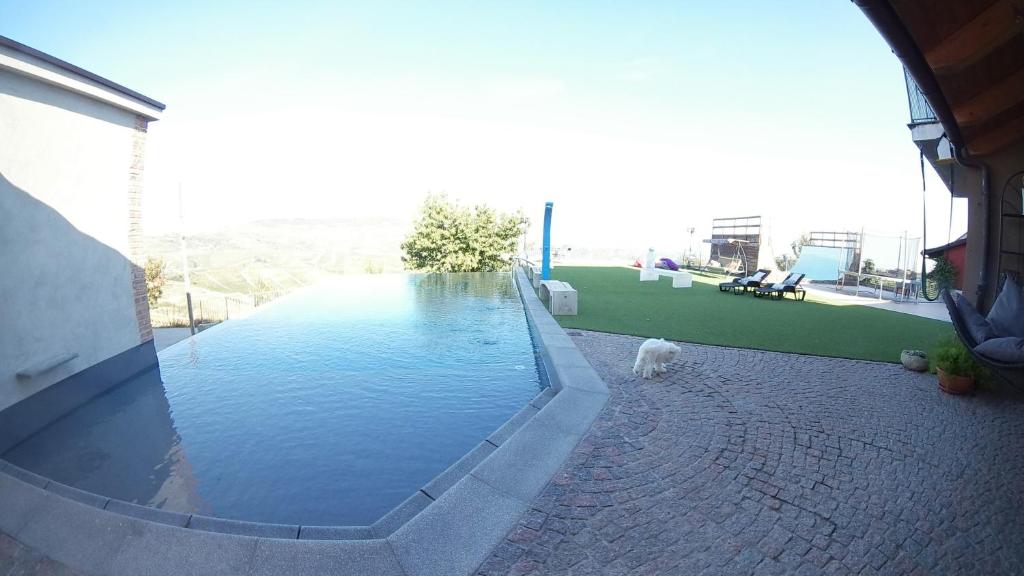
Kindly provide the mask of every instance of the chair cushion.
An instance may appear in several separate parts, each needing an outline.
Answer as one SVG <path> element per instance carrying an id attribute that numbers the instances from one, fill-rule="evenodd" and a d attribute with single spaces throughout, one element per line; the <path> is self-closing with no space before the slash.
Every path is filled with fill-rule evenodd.
<path id="1" fill-rule="evenodd" d="M 968 300 L 961 294 L 955 293 L 954 298 L 958 312 L 964 323 L 972 339 L 979 344 L 997 336 L 995 331 L 988 320 L 980 314 Z"/>
<path id="2" fill-rule="evenodd" d="M 1024 337 L 1024 294 L 1012 277 L 1007 277 L 999 294 L 988 314 L 987 318 L 994 331 L 996 336 L 1004 336 Z"/>
<path id="3" fill-rule="evenodd" d="M 1024 363 L 1024 338 L 1018 337 L 997 337 L 986 340 L 974 348 L 975 351 L 987 357 L 997 360 L 1009 363 Z"/>

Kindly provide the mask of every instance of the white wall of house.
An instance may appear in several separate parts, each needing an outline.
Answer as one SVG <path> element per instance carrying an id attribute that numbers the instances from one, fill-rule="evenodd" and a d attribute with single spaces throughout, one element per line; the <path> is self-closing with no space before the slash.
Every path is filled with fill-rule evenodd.
<path id="1" fill-rule="evenodd" d="M 87 93 L 96 89 L 102 97 L 103 87 L 66 73 L 66 84 L 43 73 L 55 74 L 52 66 L 0 49 L 0 410 L 74 373 L 140 344 L 148 331 L 148 310 L 141 328 L 133 279 L 130 206 L 131 173 L 138 156 L 138 139 L 145 129 L 146 116 Z M 17 378 L 16 373 L 61 354 L 76 353 L 76 359 L 34 378 Z M 75 81 L 90 90 L 75 90 Z M 23 68 L 19 70 L 9 65 L 12 61 Z"/>

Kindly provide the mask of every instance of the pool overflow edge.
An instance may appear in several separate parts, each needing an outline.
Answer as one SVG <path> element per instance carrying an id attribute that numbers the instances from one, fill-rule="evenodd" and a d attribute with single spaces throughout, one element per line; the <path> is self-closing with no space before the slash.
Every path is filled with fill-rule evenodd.
<path id="1" fill-rule="evenodd" d="M 10 488 L 0 491 L 0 519 L 9 508 L 16 508 L 28 517 L 21 526 L 0 521 L 0 529 L 16 538 L 33 520 L 18 497 L 7 492 L 36 489 L 46 494 L 33 500 L 40 506 L 64 506 L 72 517 L 83 512 L 75 506 L 84 506 L 114 516 L 93 518 L 94 522 L 141 523 L 137 530 L 145 531 L 146 524 L 184 530 L 198 537 L 204 533 L 255 539 L 266 547 L 278 542 L 336 543 L 345 551 L 362 541 L 387 543 L 380 550 L 388 567 L 373 573 L 416 574 L 468 574 L 475 570 L 525 511 L 583 437 L 608 400 L 608 388 L 543 305 L 522 270 L 517 267 L 512 272 L 523 306 L 535 351 L 540 380 L 549 385 L 493 433 L 438 476 L 370 526 L 308 526 L 241 521 L 167 511 L 110 498 L 61 484 L 0 459 L 0 483 Z M 117 356 L 113 363 L 129 365 L 132 374 L 116 382 L 120 384 L 138 372 L 153 368 L 143 360 L 151 357 L 152 341 Z M 27 544 L 78 569 L 61 539 L 40 538 Z M 454 556 L 449 548 L 440 551 L 434 544 L 448 535 L 460 549 Z M 359 548 L 359 561 L 351 565 L 354 574 L 365 572 L 358 565 L 373 560 L 366 556 L 367 548 Z M 153 571 L 174 573 L 174 566 L 157 566 L 154 560 Z M 67 387 L 62 380 L 48 395 Z M 111 385 L 81 401 L 79 405 L 108 389 Z M 80 381 L 82 377 L 74 374 L 68 380 Z M 65 410 L 49 421 L 55 420 L 70 411 Z"/>

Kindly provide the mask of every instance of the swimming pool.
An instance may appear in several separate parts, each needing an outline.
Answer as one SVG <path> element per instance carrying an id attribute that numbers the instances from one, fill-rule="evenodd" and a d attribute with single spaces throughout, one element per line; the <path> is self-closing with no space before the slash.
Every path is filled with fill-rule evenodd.
<path id="1" fill-rule="evenodd" d="M 244 319 L 230 321 L 160 352 L 160 371 L 148 371 L 81 406 L 2 455 L 5 460 L 63 483 L 106 496 L 169 510 L 251 521 L 309 525 L 368 525 L 396 506 L 474 447 L 534 397 L 545 385 L 517 290 L 510 273 L 436 275 L 382 275 L 332 279 L 289 296 Z"/>

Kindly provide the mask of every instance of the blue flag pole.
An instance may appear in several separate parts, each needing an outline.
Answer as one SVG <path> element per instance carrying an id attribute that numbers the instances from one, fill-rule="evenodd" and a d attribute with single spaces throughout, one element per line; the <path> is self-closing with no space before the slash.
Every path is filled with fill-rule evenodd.
<path id="1" fill-rule="evenodd" d="M 550 237 L 551 219 L 553 202 L 546 202 L 545 208 L 543 236 L 542 253 L 542 267 L 541 276 L 543 280 L 550 280 L 550 265 L 551 267 L 550 254 L 551 244 Z"/>

